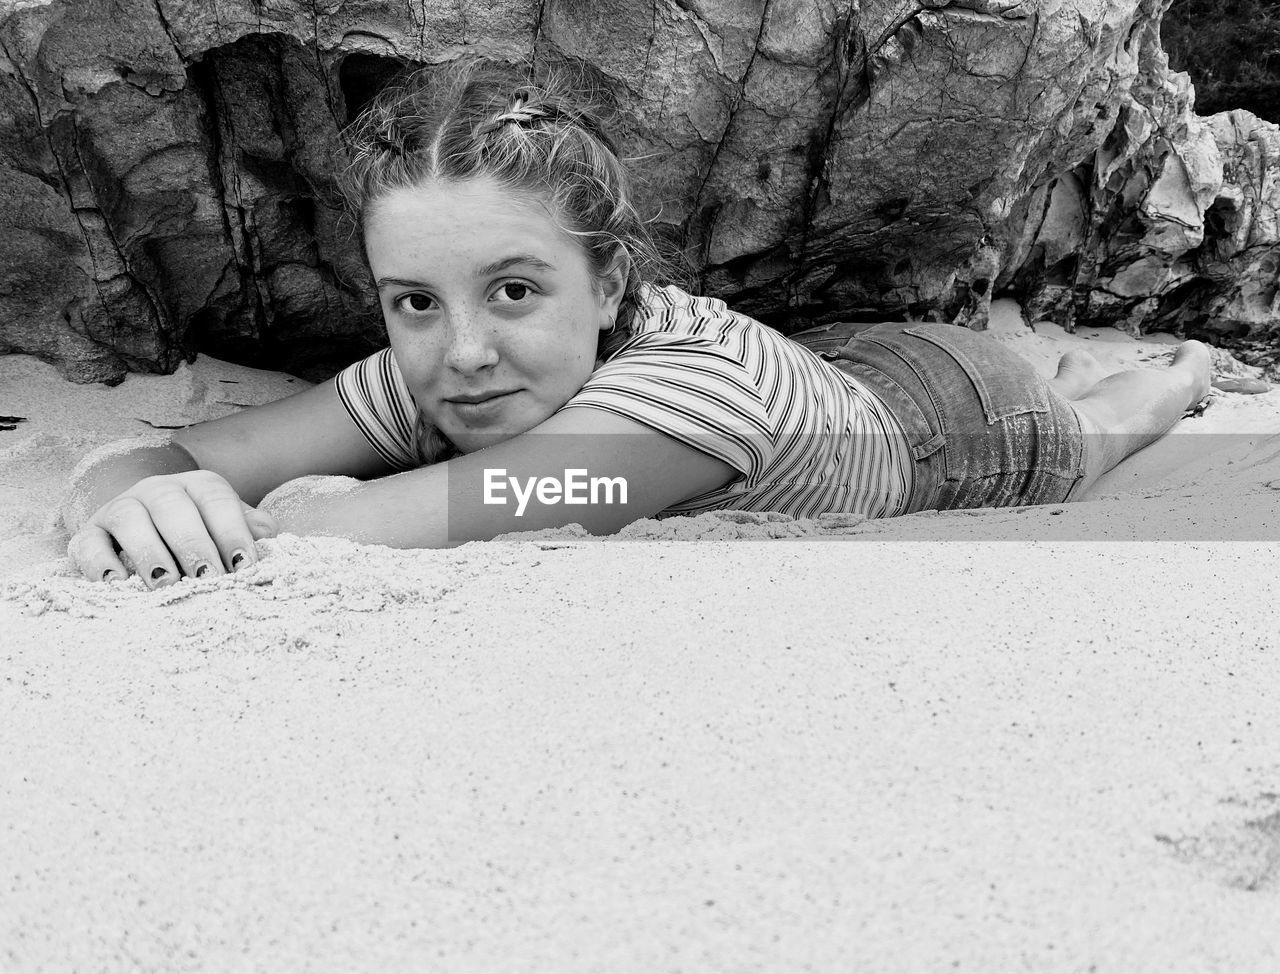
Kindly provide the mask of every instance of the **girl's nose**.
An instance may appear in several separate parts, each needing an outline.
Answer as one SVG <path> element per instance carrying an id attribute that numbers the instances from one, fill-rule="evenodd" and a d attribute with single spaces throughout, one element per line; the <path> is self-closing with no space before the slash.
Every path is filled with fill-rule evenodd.
<path id="1" fill-rule="evenodd" d="M 449 344 L 446 353 L 446 365 L 456 371 L 466 374 L 475 372 L 499 361 L 493 332 L 479 315 L 465 311 L 454 315 L 451 323 Z"/>

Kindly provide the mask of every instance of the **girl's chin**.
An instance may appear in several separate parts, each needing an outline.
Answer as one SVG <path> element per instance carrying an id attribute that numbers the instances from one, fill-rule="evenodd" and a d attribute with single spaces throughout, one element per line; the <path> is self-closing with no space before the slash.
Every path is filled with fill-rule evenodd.
<path id="1" fill-rule="evenodd" d="M 445 434 L 453 445 L 463 454 L 473 453 L 485 448 L 497 445 L 531 430 L 539 423 L 520 424 L 512 428 L 486 429 L 465 429 Z"/>
<path id="2" fill-rule="evenodd" d="M 534 429 L 553 415 L 555 411 L 537 407 L 532 403 L 511 403 L 506 413 L 482 417 L 477 416 L 473 422 L 469 422 L 458 415 L 445 415 L 437 427 L 458 450 L 465 454 L 496 445 Z M 523 407 L 512 410 L 511 406 Z"/>

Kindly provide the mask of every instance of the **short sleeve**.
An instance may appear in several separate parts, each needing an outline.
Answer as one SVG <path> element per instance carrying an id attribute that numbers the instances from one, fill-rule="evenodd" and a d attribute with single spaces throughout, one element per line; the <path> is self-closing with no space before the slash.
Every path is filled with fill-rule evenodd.
<path id="1" fill-rule="evenodd" d="M 416 443 L 417 410 L 390 349 L 384 349 L 342 370 L 335 378 L 338 394 L 349 415 L 377 453 L 390 465 L 399 470 L 411 469 L 421 465 Z"/>
<path id="2" fill-rule="evenodd" d="M 745 486 L 750 486 L 772 458 L 774 443 L 770 421 L 758 387 L 743 364 L 720 345 L 707 339 L 663 333 L 647 333 L 637 336 L 597 370 L 564 408 L 587 406 L 605 410 L 640 423 L 727 463 L 747 477 Z"/>

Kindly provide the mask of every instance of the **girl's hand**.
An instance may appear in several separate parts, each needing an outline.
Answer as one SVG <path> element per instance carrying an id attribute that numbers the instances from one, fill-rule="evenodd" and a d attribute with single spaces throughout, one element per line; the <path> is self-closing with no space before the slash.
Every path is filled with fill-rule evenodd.
<path id="1" fill-rule="evenodd" d="M 180 576 L 219 575 L 256 562 L 254 541 L 276 535 L 278 528 L 275 518 L 244 503 L 224 477 L 205 469 L 146 477 L 98 508 L 72 537 L 68 550 L 71 558 L 86 577 L 92 580 L 122 579 L 135 571 L 151 589 L 176 582 Z"/>

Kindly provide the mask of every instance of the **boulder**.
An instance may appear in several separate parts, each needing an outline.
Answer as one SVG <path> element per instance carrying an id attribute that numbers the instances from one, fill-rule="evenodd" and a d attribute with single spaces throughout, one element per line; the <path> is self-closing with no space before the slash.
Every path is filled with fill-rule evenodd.
<path id="1" fill-rule="evenodd" d="M 1020 298 L 1032 317 L 1049 317 L 1065 325 L 1116 326 L 1135 334 L 1160 328 L 1217 341 L 1260 338 L 1268 345 L 1280 322 L 1276 293 L 1280 251 L 1280 127 L 1238 110 L 1200 119 L 1188 109 L 1193 97 L 1186 76 L 1161 73 L 1159 64 L 1147 77 L 1161 79 L 1165 105 L 1149 91 L 1127 109 L 1125 118 L 1090 161 L 1054 179 L 1032 196 L 1025 221 L 999 283 Z"/>
<path id="2" fill-rule="evenodd" d="M 992 296 L 1011 293 L 1033 312 L 1066 323 L 1113 324 L 1135 331 L 1157 327 L 1259 336 L 1277 328 L 1277 128 L 1240 111 L 1199 120 L 1187 77 L 1169 71 L 1157 34 L 1166 0 L 931 0 L 905 7 L 889 0 L 600 0 L 430 0 L 415 5 L 367 0 L 0 0 L 0 350 L 34 353 L 81 380 L 117 381 L 129 370 L 169 371 L 198 351 L 319 379 L 385 340 L 356 237 L 335 193 L 341 129 L 402 65 L 442 63 L 466 53 L 575 58 L 617 95 L 625 154 L 636 158 L 655 223 L 689 258 L 702 289 L 787 331 L 832 320 L 924 317 L 983 327 Z"/>

